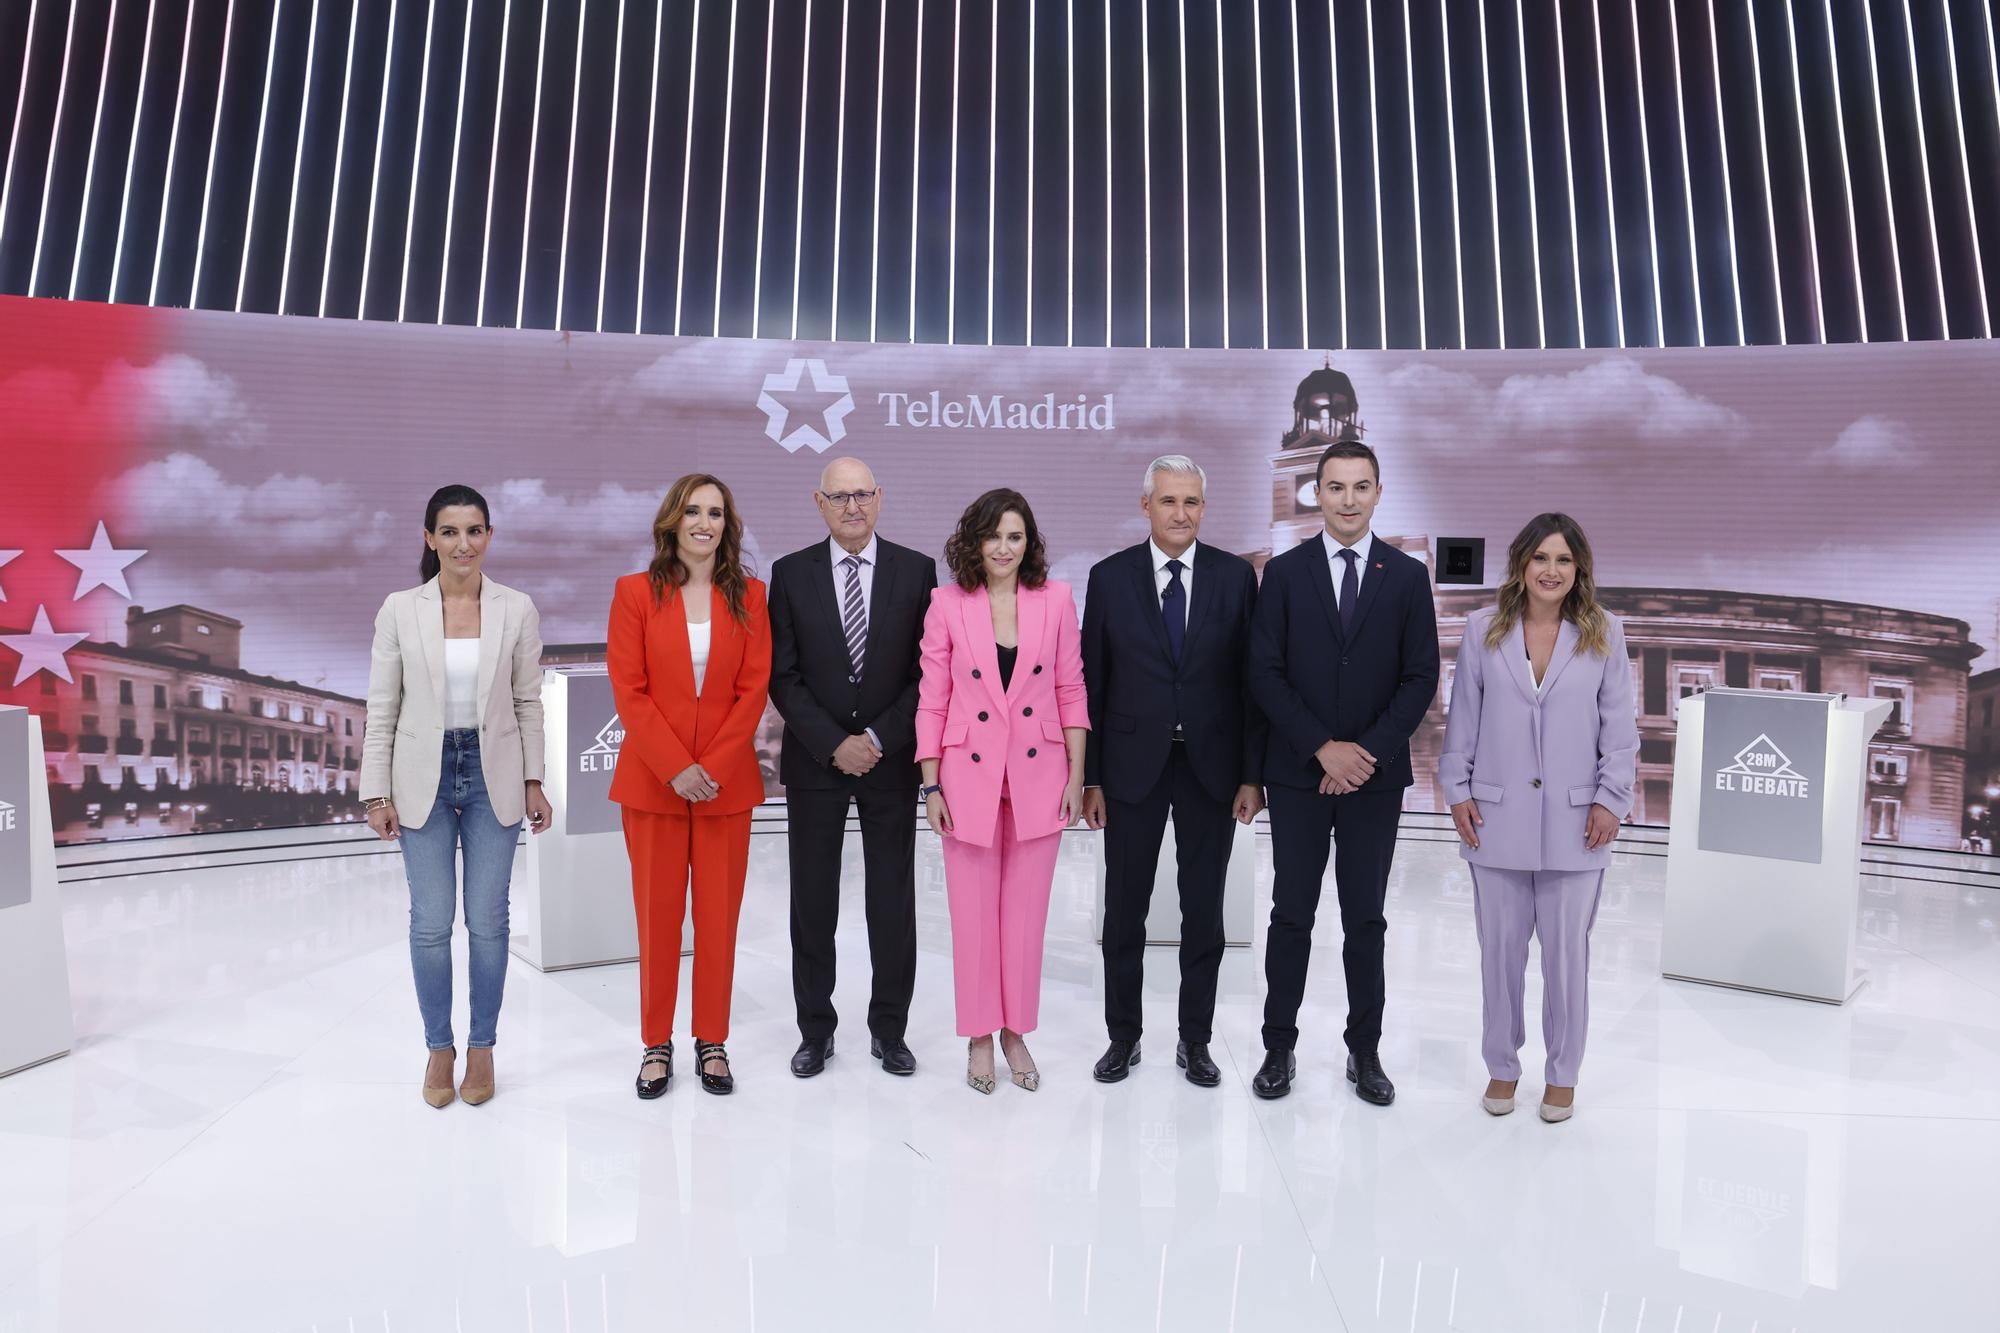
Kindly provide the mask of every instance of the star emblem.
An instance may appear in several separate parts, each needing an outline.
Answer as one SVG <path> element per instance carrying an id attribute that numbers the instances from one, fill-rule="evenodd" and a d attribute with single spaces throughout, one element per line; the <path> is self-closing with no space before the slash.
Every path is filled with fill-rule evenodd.
<path id="1" fill-rule="evenodd" d="M 3 567 L 24 553 L 19 550 L 0 550 L 0 567 Z M 4 588 L 0 588 L 0 602 L 7 601 Z"/>
<path id="2" fill-rule="evenodd" d="M 818 358 L 795 358 L 788 360 L 784 371 L 765 376 L 756 406 L 767 415 L 766 435 L 790 453 L 809 446 L 815 453 L 822 453 L 845 436 L 844 419 L 855 407 L 846 377 L 830 373 Z M 810 375 L 811 390 L 801 389 L 802 375 Z"/>
<path id="3" fill-rule="evenodd" d="M 37 672 L 46 670 L 66 682 L 72 682 L 73 678 L 67 666 L 65 654 L 88 636 L 83 633 L 58 633 L 53 631 L 45 606 L 38 605 L 32 629 L 26 634 L 0 635 L 0 643 L 12 648 L 21 658 L 13 684 L 17 686 Z"/>
<path id="4" fill-rule="evenodd" d="M 86 549 L 57 550 L 55 554 L 78 568 L 80 572 L 74 599 L 79 600 L 88 592 L 99 586 L 110 588 L 123 598 L 130 600 L 131 593 L 123 571 L 132 563 L 148 553 L 143 549 L 117 549 L 113 547 L 104 523 L 101 519 L 97 525 L 91 546 Z"/>

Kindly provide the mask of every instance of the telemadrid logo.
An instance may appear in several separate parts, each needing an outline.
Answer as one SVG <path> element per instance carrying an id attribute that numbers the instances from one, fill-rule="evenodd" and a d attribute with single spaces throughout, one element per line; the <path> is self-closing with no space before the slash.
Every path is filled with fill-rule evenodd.
<path id="1" fill-rule="evenodd" d="M 1760 733 L 1757 738 L 1737 752 L 1733 762 L 1717 770 L 1715 776 L 1715 790 L 1745 794 L 1806 799 L 1810 796 L 1810 779 L 1796 771 L 1785 754 L 1766 734 Z"/>
<path id="2" fill-rule="evenodd" d="M 1115 430 L 1115 395 L 1107 392 L 1094 402 L 1085 394 L 1076 395 L 1074 401 L 1058 401 L 1056 395 L 1048 392 L 1035 399 L 1015 398 L 997 394 L 950 399 L 935 389 L 926 394 L 901 392 L 877 393 L 877 400 L 887 407 L 886 425 L 891 428 L 942 429 L 1028 429 L 1048 431 L 1084 430 L 1102 432 Z"/>
<path id="3" fill-rule="evenodd" d="M 17 825 L 17 809 L 13 804 L 5 801 L 0 801 L 0 832 L 13 832 Z"/>
<path id="4" fill-rule="evenodd" d="M 846 377 L 830 372 L 819 358 L 794 358 L 787 361 L 784 371 L 766 375 L 756 405 L 767 416 L 766 435 L 791 454 L 806 446 L 820 454 L 846 436 L 845 419 L 855 406 Z M 799 392 L 802 375 L 810 378 L 812 394 L 829 399 L 814 418 L 794 421 L 794 410 L 778 396 Z"/>
<path id="5" fill-rule="evenodd" d="M 626 730 L 615 712 L 608 722 L 601 728 L 592 744 L 578 755 L 578 771 L 591 773 L 615 771 Z"/>

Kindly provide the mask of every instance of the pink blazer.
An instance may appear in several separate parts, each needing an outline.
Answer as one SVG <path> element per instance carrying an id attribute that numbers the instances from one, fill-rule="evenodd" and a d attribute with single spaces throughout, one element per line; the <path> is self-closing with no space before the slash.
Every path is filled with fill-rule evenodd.
<path id="1" fill-rule="evenodd" d="M 1521 628 L 1517 623 L 1497 647 L 1486 649 L 1485 636 L 1496 609 L 1484 608 L 1468 618 L 1453 680 L 1439 777 L 1450 805 L 1475 798 L 1482 819 L 1477 850 L 1461 846 L 1461 856 L 1476 865 L 1519 870 L 1588 870 L 1609 864 L 1610 846 L 1590 851 L 1584 845 L 1588 807 L 1600 803 L 1622 820 L 1631 810 L 1638 738 L 1632 673 L 1621 622 L 1611 616 L 1605 656 L 1579 653 L 1576 627 L 1564 621 L 1539 695 L 1535 688 Z"/>
<path id="2" fill-rule="evenodd" d="M 1003 785 L 1011 803 L 1016 839 L 1041 837 L 1062 831 L 1061 797 L 1069 775 L 1064 728 L 1089 728 L 1077 613 L 1069 584 L 1050 580 L 1041 589 L 1020 588 L 1017 595 L 1019 653 L 1009 688 L 1002 692 L 989 601 L 984 587 L 968 592 L 951 583 L 933 591 L 921 644 L 921 678 L 915 723 L 917 759 L 941 759 L 939 775 L 958 840 L 985 848 L 994 845 Z"/>

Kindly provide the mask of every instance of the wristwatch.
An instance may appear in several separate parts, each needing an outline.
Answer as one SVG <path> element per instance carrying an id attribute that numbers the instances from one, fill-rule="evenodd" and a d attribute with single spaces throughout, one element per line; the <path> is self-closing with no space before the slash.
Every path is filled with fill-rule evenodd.
<path id="1" fill-rule="evenodd" d="M 930 784 L 919 788 L 919 795 L 921 800 L 927 800 L 933 794 L 941 793 L 942 789 L 941 784 Z"/>

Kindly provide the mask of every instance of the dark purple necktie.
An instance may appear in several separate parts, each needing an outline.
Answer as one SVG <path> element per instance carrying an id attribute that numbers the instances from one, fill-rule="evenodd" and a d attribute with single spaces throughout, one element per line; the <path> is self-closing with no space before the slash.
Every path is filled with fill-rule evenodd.
<path id="1" fill-rule="evenodd" d="M 1358 590 L 1357 553 L 1351 549 L 1342 548 L 1338 553 L 1345 564 L 1338 600 L 1338 608 L 1343 636 L 1349 635 L 1353 627 Z"/>

